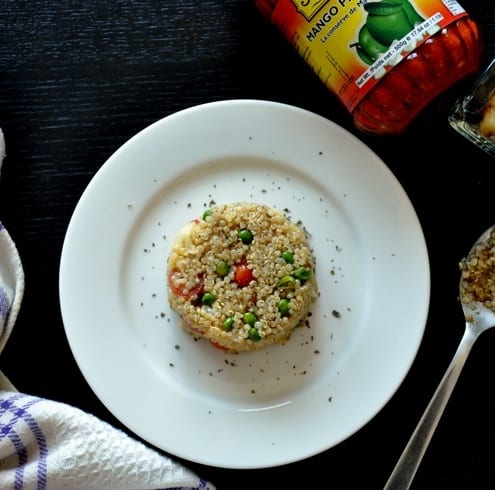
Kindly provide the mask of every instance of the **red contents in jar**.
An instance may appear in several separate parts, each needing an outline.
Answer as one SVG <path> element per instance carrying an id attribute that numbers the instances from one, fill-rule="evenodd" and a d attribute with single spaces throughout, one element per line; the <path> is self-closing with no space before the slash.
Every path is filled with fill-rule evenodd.
<path id="1" fill-rule="evenodd" d="M 365 97 L 353 112 L 354 123 L 358 129 L 368 133 L 395 134 L 403 133 L 412 121 L 427 105 L 448 88 L 465 77 L 477 71 L 479 67 L 481 51 L 477 26 L 469 17 L 465 17 L 450 25 L 422 44 L 393 69 Z"/>
<path id="2" fill-rule="evenodd" d="M 333 1 L 311 3 L 293 0 L 254 0 L 261 13 L 275 24 L 352 114 L 354 125 L 363 132 L 384 135 L 398 135 L 404 132 L 417 115 L 431 102 L 447 89 L 465 77 L 475 73 L 480 67 L 482 45 L 477 25 L 456 1 L 452 1 L 448 7 L 435 0 L 428 2 L 421 0 L 378 0 L 348 7 L 341 2 Z M 369 19 L 371 9 L 383 17 L 379 20 L 383 29 L 397 29 L 397 20 L 391 21 L 389 28 L 384 20 L 387 15 L 409 15 L 413 10 L 414 19 L 406 30 L 402 39 L 392 41 L 379 52 L 369 56 L 368 67 L 348 50 L 354 46 L 362 55 L 363 51 L 356 39 L 357 31 L 364 23 L 367 10 Z M 400 60 L 393 60 L 396 53 L 400 54 Z M 410 50 L 406 42 L 413 38 Z M 407 46 L 401 50 L 401 43 Z"/>

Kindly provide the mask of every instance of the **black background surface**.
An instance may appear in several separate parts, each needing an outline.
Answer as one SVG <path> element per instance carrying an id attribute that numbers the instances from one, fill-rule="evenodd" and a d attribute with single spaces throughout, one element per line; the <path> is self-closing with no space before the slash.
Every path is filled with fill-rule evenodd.
<path id="1" fill-rule="evenodd" d="M 15 329 L 0 359 L 0 366 L 20 391 L 72 404 L 127 431 L 99 401 L 82 376 L 67 344 L 58 301 L 58 267 L 65 232 L 79 197 L 97 170 L 116 149 L 146 126 L 174 112 L 201 103 L 224 99 L 251 98 L 271 100 L 299 106 L 331 119 L 356 135 L 383 159 L 407 192 L 423 227 L 431 263 L 431 304 L 424 337 L 412 368 L 394 397 L 365 427 L 334 448 L 309 459 L 286 466 L 257 470 L 233 470 L 208 467 L 185 461 L 186 465 L 217 485 L 218 489 L 266 488 L 270 479 L 279 488 L 296 488 L 295 479 L 300 476 L 308 487 L 381 489 L 453 355 L 465 327 L 457 297 L 459 276 L 458 263 L 482 231 L 495 222 L 494 180 L 495 162 L 448 126 L 447 114 L 455 99 L 467 89 L 473 80 L 465 80 L 435 100 L 417 119 L 403 136 L 390 138 L 365 135 L 356 131 L 348 114 L 279 33 L 260 14 L 249 0 L 201 1 L 90 0 L 85 2 L 34 1 L 0 1 L 0 123 L 8 147 L 0 184 L 0 218 L 19 248 L 26 275 L 26 291 Z M 412 486 L 417 489 L 495 489 L 495 388 L 495 332 L 488 332 L 476 343 Z M 484 40 L 483 68 L 495 54 L 495 5 L 490 0 L 460 2 L 479 24 Z"/>

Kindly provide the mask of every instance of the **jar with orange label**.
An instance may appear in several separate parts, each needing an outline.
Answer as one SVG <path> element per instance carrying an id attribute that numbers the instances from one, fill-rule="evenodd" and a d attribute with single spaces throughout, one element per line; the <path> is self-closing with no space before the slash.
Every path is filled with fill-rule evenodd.
<path id="1" fill-rule="evenodd" d="M 431 102 L 443 92 L 467 76 L 476 73 L 480 67 L 482 47 L 478 26 L 456 0 L 255 0 L 257 7 L 284 35 L 334 95 L 338 97 L 351 114 L 356 127 L 366 133 L 385 135 L 398 135 L 404 132 L 416 116 Z"/>

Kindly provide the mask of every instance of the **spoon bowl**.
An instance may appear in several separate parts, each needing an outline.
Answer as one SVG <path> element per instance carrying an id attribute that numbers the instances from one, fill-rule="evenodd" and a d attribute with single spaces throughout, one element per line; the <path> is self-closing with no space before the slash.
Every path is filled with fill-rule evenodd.
<path id="1" fill-rule="evenodd" d="M 468 254 L 460 263 L 461 275 L 459 286 L 459 295 L 465 320 L 465 329 L 459 345 L 446 371 L 398 461 L 383 490 L 404 490 L 409 488 L 453 390 L 468 356 L 475 342 L 481 334 L 488 329 L 495 326 L 495 225 L 486 230 L 474 244 Z"/>

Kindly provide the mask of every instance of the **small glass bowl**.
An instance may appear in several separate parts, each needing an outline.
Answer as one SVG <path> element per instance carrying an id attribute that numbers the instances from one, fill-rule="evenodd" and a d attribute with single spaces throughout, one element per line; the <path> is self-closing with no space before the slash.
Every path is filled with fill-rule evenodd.
<path id="1" fill-rule="evenodd" d="M 480 128 L 480 124 L 483 118 L 485 109 L 491 98 L 495 96 L 495 58 L 481 74 L 469 92 L 464 96 L 458 99 L 452 108 L 449 114 L 448 119 L 451 126 L 462 135 L 481 149 L 490 155 L 495 157 L 495 135 L 490 136 L 485 135 Z"/>

